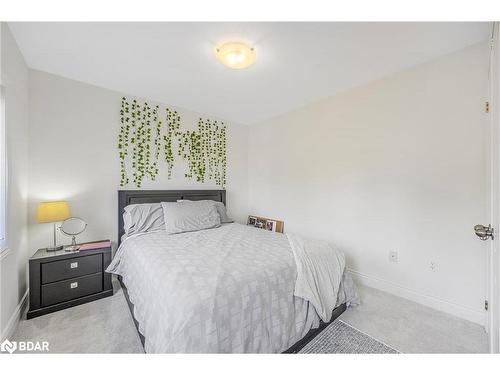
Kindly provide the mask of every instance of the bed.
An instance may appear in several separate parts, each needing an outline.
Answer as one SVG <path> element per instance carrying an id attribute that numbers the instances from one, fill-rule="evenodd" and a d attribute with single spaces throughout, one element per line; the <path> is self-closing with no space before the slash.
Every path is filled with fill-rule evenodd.
<path id="1" fill-rule="evenodd" d="M 332 321 L 345 311 L 347 305 L 357 298 L 352 280 L 344 271 L 342 276 L 334 309 L 328 322 L 322 322 L 313 305 L 306 300 L 294 295 L 294 285 L 297 278 L 297 268 L 291 248 L 285 235 L 234 223 L 224 224 L 217 228 L 170 235 L 163 231 L 133 235 L 122 242 L 124 209 L 127 205 L 142 203 L 173 202 L 180 200 L 211 200 L 226 203 L 226 194 L 224 190 L 120 190 L 118 194 L 118 208 L 119 248 L 108 271 L 117 274 L 146 353 L 249 353 L 296 353 Z"/>

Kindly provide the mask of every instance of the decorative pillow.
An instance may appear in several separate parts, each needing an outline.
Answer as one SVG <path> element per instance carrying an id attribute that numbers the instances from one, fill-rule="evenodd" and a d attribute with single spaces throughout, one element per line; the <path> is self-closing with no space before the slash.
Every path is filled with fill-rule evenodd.
<path id="1" fill-rule="evenodd" d="M 156 231 L 161 230 L 165 230 L 165 223 L 163 209 L 161 203 L 147 203 L 145 204 L 133 204 L 125 207 L 123 216 L 124 222 L 125 238 L 134 234 Z"/>
<path id="2" fill-rule="evenodd" d="M 220 217 L 220 220 L 221 224 L 228 223 L 232 223 L 235 221 L 234 220 L 228 217 L 226 207 L 223 202 L 216 201 L 210 200 L 202 200 L 197 202 L 212 202 L 216 207 L 218 213 Z M 192 202 L 189 200 L 177 200 L 177 202 Z"/>
<path id="3" fill-rule="evenodd" d="M 186 201 L 182 202 L 161 202 L 163 209 L 167 233 L 172 234 L 194 231 L 212 228 L 220 226 L 220 217 L 214 204 L 207 201 Z"/>

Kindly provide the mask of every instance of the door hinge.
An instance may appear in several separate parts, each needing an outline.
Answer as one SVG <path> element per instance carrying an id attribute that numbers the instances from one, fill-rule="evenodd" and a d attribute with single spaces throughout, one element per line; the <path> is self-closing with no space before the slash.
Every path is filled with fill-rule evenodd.
<path id="1" fill-rule="evenodd" d="M 489 304 L 487 299 L 486 301 L 485 299 L 484 307 L 487 312 L 488 310 Z"/>
<path id="2" fill-rule="evenodd" d="M 485 102 L 485 113 L 489 113 L 490 111 L 490 104 L 487 100 L 487 102 Z"/>

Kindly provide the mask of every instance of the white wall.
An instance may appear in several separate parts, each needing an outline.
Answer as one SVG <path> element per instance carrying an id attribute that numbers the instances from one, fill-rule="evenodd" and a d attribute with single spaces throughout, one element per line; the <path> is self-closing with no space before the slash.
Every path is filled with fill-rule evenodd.
<path id="1" fill-rule="evenodd" d="M 285 230 L 332 241 L 347 254 L 349 267 L 354 270 L 358 280 L 483 324 L 484 314 L 486 245 L 475 238 L 472 228 L 477 223 L 487 223 L 486 126 L 484 103 L 487 91 L 488 48 L 486 44 L 480 44 L 417 67 L 324 100 L 250 128 L 249 133 L 249 211 L 254 214 L 285 220 Z M 389 263 L 388 254 L 392 249 L 399 252 L 399 263 Z M 438 264 L 435 272 L 430 270 L 430 262 Z"/>
<path id="2" fill-rule="evenodd" d="M 28 154 L 28 69 L 6 23 L 1 23 L 2 32 L 1 55 L 1 67 L 2 83 L 5 87 L 6 142 L 7 146 L 8 164 L 7 224 L 6 229 L 8 250 L 3 252 L 0 257 L 0 339 L 11 333 L 16 321 L 15 316 L 19 312 L 17 309 L 27 289 L 27 268 L 29 255 L 27 236 Z"/>
<path id="3" fill-rule="evenodd" d="M 78 240 L 117 239 L 117 192 L 120 183 L 117 141 L 120 123 L 119 114 L 123 94 L 45 73 L 30 70 L 30 105 L 29 162 L 30 250 L 46 246 L 52 240 L 51 224 L 37 224 L 34 219 L 37 202 L 62 199 L 68 200 L 73 215 L 84 218 L 89 224 L 86 231 Z M 245 220 L 247 209 L 247 127 L 228 123 L 227 201 L 229 214 L 239 221 Z M 180 166 L 173 171 L 174 179 L 168 180 L 165 176 L 152 183 L 145 182 L 141 189 L 220 189 L 215 184 L 200 184 L 184 178 L 184 169 Z M 184 130 L 187 126 L 196 127 L 199 116 L 212 118 L 209 114 L 203 115 L 179 109 Z M 69 237 L 59 237 L 66 243 L 70 242 Z M 135 185 L 131 184 L 125 188 L 133 189 Z"/>

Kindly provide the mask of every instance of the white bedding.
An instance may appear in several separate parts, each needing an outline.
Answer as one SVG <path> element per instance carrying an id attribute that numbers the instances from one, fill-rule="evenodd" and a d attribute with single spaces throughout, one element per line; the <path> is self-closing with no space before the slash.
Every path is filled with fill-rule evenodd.
<path id="1" fill-rule="evenodd" d="M 132 236 L 123 242 L 107 271 L 122 276 L 135 310 L 134 314 L 139 323 L 139 330 L 145 337 L 145 351 L 153 353 L 178 352 L 182 353 L 197 352 L 205 353 L 244 352 L 277 353 L 286 350 L 304 336 L 310 329 L 318 326 L 319 318 L 313 305 L 304 299 L 294 296 L 297 269 L 292 250 L 285 235 L 237 224 L 225 224 L 220 227 L 194 232 L 169 235 L 164 231 Z M 335 306 L 357 299 L 352 281 L 347 273 L 343 273 Z"/>
<path id="2" fill-rule="evenodd" d="M 308 301 L 314 306 L 317 313 L 323 321 L 329 321 L 332 315 L 332 311 L 336 305 L 338 292 L 345 267 L 345 259 L 344 254 L 336 249 L 329 242 L 302 238 L 295 234 L 287 234 L 288 239 L 292 250 L 297 268 L 297 279 L 295 284 L 294 295 L 302 298 Z"/>

